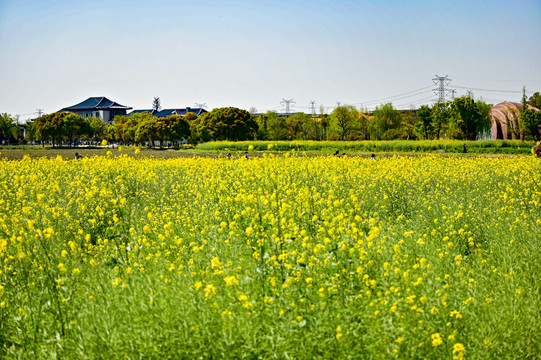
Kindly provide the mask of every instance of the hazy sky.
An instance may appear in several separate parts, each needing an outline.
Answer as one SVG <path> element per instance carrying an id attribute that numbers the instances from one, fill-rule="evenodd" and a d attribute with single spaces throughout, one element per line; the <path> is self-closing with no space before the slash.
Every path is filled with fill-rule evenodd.
<path id="1" fill-rule="evenodd" d="M 163 108 L 194 107 L 195 103 L 206 103 L 209 108 L 232 106 L 248 109 L 254 105 L 259 111 L 282 110 L 281 99 L 295 99 L 294 110 L 308 112 L 311 99 L 331 110 L 337 102 L 372 107 L 389 100 L 399 109 L 435 101 L 433 77 L 448 75 L 458 97 L 471 88 L 475 97 L 494 103 L 506 100 L 519 101 L 523 84 L 529 93 L 541 90 L 541 0 L 492 1 L 472 0 L 407 1 L 403 0 L 329 1 L 206 1 L 113 1 L 52 1 L 0 0 L 0 112 L 20 114 L 22 119 L 32 117 L 38 108 L 48 113 L 78 103 L 92 96 L 103 96 L 136 109 L 150 108 L 154 97 L 160 97 Z"/>

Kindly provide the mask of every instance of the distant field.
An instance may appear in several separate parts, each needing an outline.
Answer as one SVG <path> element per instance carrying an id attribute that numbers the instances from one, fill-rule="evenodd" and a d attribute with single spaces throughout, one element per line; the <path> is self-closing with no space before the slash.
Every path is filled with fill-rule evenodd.
<path id="1" fill-rule="evenodd" d="M 26 155 L 32 158 L 55 158 L 60 155 L 64 159 L 74 159 L 76 151 L 84 157 L 103 156 L 107 156 L 107 152 L 110 151 L 112 156 L 120 156 L 125 154 L 129 156 L 149 157 L 160 158 L 170 158 L 200 156 L 218 157 L 218 153 L 205 152 L 192 150 L 157 149 L 143 148 L 139 148 L 139 155 L 135 154 L 135 147 L 122 147 L 113 149 L 107 148 L 74 148 L 30 147 L 26 148 L 20 147 L 2 147 L 0 150 L 0 157 L 12 160 L 20 160 Z"/>
<path id="2" fill-rule="evenodd" d="M 412 155 L 428 153 L 445 154 L 462 154 L 462 145 L 467 144 L 467 155 L 530 155 L 534 142 L 501 140 L 472 141 L 466 142 L 451 140 L 439 140 L 437 141 L 354 141 L 350 142 L 332 141 L 270 141 L 210 142 L 199 144 L 193 149 L 179 149 L 137 147 L 101 148 L 87 148 L 83 147 L 71 148 L 60 148 L 29 146 L 0 147 L 0 156 L 12 160 L 22 159 L 26 155 L 32 158 L 55 158 L 60 155 L 65 159 L 74 159 L 76 151 L 84 157 L 105 156 L 109 150 L 112 156 L 119 156 L 125 154 L 129 156 L 165 158 L 191 157 L 195 156 L 214 157 L 224 156 L 229 152 L 235 157 L 246 151 L 250 151 L 250 156 L 261 156 L 265 153 L 281 153 L 291 151 L 298 151 L 310 156 L 328 155 L 337 151 L 341 154 L 345 153 L 349 156 L 359 156 L 368 157 L 372 152 L 380 156 L 387 156 L 395 154 L 407 154 Z M 135 154 L 137 148 L 139 153 Z"/>
<path id="3" fill-rule="evenodd" d="M 269 150 L 278 152 L 295 150 L 299 151 L 332 153 L 336 151 L 350 153 L 376 153 L 380 152 L 403 153 L 462 153 L 462 148 L 465 143 L 469 154 L 504 154 L 527 155 L 531 154 L 531 149 L 534 145 L 534 141 L 502 140 L 464 141 L 452 140 L 422 140 L 420 141 L 352 141 L 348 142 L 338 141 L 259 141 L 225 142 L 209 142 L 196 145 L 196 150 L 225 151 L 245 151 L 249 149 L 256 151 L 265 151 Z"/>

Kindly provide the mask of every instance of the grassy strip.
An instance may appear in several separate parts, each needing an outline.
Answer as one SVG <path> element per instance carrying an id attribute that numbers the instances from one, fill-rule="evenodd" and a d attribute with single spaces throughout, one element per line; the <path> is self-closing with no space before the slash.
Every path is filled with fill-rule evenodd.
<path id="1" fill-rule="evenodd" d="M 494 140 L 472 141 L 440 140 L 436 141 L 428 140 L 420 141 L 354 141 L 350 142 L 334 141 L 250 141 L 234 142 L 228 141 L 203 143 L 196 146 L 197 150 L 230 152 L 251 150 L 258 151 L 265 151 L 269 150 L 278 152 L 285 151 L 318 151 L 331 153 L 336 151 L 343 152 L 396 152 L 400 153 L 407 152 L 427 152 L 462 153 L 462 147 L 465 143 L 469 153 L 482 154 L 514 154 L 529 155 L 534 142 L 513 140 Z"/>

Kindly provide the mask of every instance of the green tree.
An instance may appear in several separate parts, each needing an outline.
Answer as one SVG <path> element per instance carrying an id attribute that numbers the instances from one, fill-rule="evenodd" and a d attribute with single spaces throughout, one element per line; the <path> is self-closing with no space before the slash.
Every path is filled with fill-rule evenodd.
<path id="1" fill-rule="evenodd" d="M 307 140 L 314 131 L 314 123 L 310 115 L 300 112 L 290 115 L 286 120 L 286 124 L 288 131 L 288 137 L 291 139 L 302 139 Z"/>
<path id="2" fill-rule="evenodd" d="M 525 136 L 523 137 L 530 137 L 536 140 L 541 140 L 540 134 L 541 118 L 541 111 L 537 111 L 532 109 L 523 110 L 520 116 L 520 126 Z"/>
<path id="3" fill-rule="evenodd" d="M 138 128 L 141 123 L 147 120 L 153 119 L 153 115 L 148 112 L 144 112 L 142 113 L 134 113 L 127 116 L 115 116 L 114 121 L 115 134 L 115 138 L 120 140 L 124 143 L 136 142 L 136 133 Z"/>
<path id="4" fill-rule="evenodd" d="M 350 132 L 354 129 L 359 118 L 359 113 L 355 107 L 350 105 L 345 105 L 336 107 L 331 114 L 331 117 L 339 128 L 341 133 L 341 137 L 343 141 L 348 141 L 348 136 Z"/>
<path id="5" fill-rule="evenodd" d="M 286 122 L 285 118 L 277 116 L 276 112 L 270 111 L 264 114 L 260 114 L 255 120 L 258 126 L 258 139 L 265 140 L 286 140 L 288 135 Z"/>
<path id="6" fill-rule="evenodd" d="M 479 134 L 488 130 L 491 124 L 488 111 L 486 106 L 476 104 L 473 98 L 466 96 L 463 97 L 455 98 L 451 104 L 450 110 L 451 128 L 451 137 L 459 139 L 475 140 Z"/>
<path id="7" fill-rule="evenodd" d="M 63 117 L 63 124 L 62 122 L 63 129 L 62 133 L 68 141 L 70 148 L 74 142 L 78 140 L 84 135 L 88 135 L 92 132 L 88 122 L 79 115 L 73 113 L 69 113 Z"/>
<path id="8" fill-rule="evenodd" d="M 186 118 L 179 115 L 172 115 L 168 117 L 170 128 L 169 141 L 175 142 L 179 142 L 184 139 L 187 140 L 190 136 L 190 127 L 189 123 Z M 187 115 L 190 113 L 186 114 Z"/>
<path id="9" fill-rule="evenodd" d="M 320 123 L 322 131 L 322 136 L 320 136 L 320 140 L 326 140 L 327 138 L 327 131 L 330 125 L 330 118 L 328 114 L 326 113 L 324 105 L 320 105 Z"/>
<path id="10" fill-rule="evenodd" d="M 169 136 L 171 132 L 170 125 L 170 121 L 171 120 L 166 117 L 159 117 L 154 120 L 154 124 L 155 137 L 159 142 L 160 149 L 162 147 L 164 142 L 169 139 Z"/>
<path id="11" fill-rule="evenodd" d="M 25 139 L 27 143 L 32 143 L 35 141 L 36 137 L 36 129 L 35 122 L 33 121 L 27 121 L 25 125 Z"/>
<path id="12" fill-rule="evenodd" d="M 98 118 L 88 118 L 84 119 L 86 120 L 90 129 L 89 137 L 92 141 L 97 142 L 101 141 L 104 137 L 106 132 L 109 125 L 105 122 Z"/>
<path id="13" fill-rule="evenodd" d="M 156 118 L 151 116 L 149 117 L 144 117 L 139 124 L 135 133 L 135 142 L 141 143 L 146 142 L 150 142 L 151 146 L 154 147 L 154 141 L 158 140 L 157 133 L 157 123 Z"/>
<path id="14" fill-rule="evenodd" d="M 430 107 L 427 105 L 422 105 L 417 111 L 417 120 L 415 124 L 415 129 L 418 135 L 423 139 L 428 139 L 432 138 L 433 131 L 431 125 L 432 127 L 432 113 Z"/>
<path id="15" fill-rule="evenodd" d="M 189 123 L 190 123 L 198 117 L 194 112 L 187 112 L 184 117 L 185 120 Z"/>
<path id="16" fill-rule="evenodd" d="M 406 140 L 413 140 L 418 138 L 417 133 L 415 127 L 417 120 L 416 112 L 414 110 L 410 111 L 406 111 L 401 113 L 401 126 L 399 130 L 404 135 L 406 135 Z"/>
<path id="17" fill-rule="evenodd" d="M 64 136 L 64 117 L 70 113 L 50 113 L 52 114 L 43 115 L 35 120 L 36 131 L 36 135 L 41 141 L 46 140 L 51 140 L 54 148 L 55 144 L 59 146 L 61 140 Z"/>
<path id="18" fill-rule="evenodd" d="M 527 102 L 529 105 L 538 109 L 541 110 L 541 94 L 538 92 L 536 92 L 529 98 Z"/>
<path id="19" fill-rule="evenodd" d="M 5 139 L 7 145 L 8 144 L 10 143 L 10 139 L 12 136 L 16 136 L 17 132 L 17 124 L 15 123 L 15 119 L 10 115 L 6 113 L 2 113 L 4 114 L 0 114 L 0 131 Z"/>
<path id="20" fill-rule="evenodd" d="M 384 138 L 395 138 L 401 136 L 398 134 L 402 119 L 399 111 L 395 109 L 391 103 L 387 103 L 380 107 L 376 107 L 371 120 L 368 126 L 369 135 L 372 140 L 380 140 Z"/>
<path id="21" fill-rule="evenodd" d="M 449 125 L 450 109 L 450 102 L 438 102 L 433 105 L 431 112 L 431 118 L 432 120 L 430 126 L 432 130 L 433 136 L 436 139 L 440 139 L 444 134 L 447 130 Z"/>
<path id="22" fill-rule="evenodd" d="M 257 133 L 257 124 L 249 112 L 233 107 L 227 107 L 214 109 L 210 112 L 205 113 L 192 122 L 192 128 L 195 134 L 197 140 L 207 141 L 211 139 L 218 140 L 242 140 L 253 139 Z"/>
<path id="23" fill-rule="evenodd" d="M 303 140 L 315 139 L 316 135 L 317 128 L 316 127 L 316 123 L 310 114 L 303 114 L 299 122 L 299 127 L 300 131 L 302 134 Z"/>

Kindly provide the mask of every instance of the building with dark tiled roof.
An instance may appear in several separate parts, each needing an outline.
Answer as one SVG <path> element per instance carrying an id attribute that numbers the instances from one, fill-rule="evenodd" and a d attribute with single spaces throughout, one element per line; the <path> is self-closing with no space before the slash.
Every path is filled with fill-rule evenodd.
<path id="1" fill-rule="evenodd" d="M 98 118 L 108 123 L 111 123 L 114 117 L 118 115 L 126 115 L 127 110 L 131 110 L 133 108 L 122 105 L 110 100 L 105 97 L 91 97 L 86 100 L 78 104 L 61 109 L 59 112 L 72 112 L 81 115 L 83 118 L 94 117 Z"/>
<path id="2" fill-rule="evenodd" d="M 138 113 L 147 112 L 151 113 L 154 117 L 166 117 L 172 115 L 178 115 L 185 116 L 189 112 L 196 113 L 194 114 L 198 116 L 208 111 L 203 108 L 193 108 L 187 107 L 185 108 L 169 109 L 165 109 L 158 111 L 149 109 L 147 110 L 133 110 L 130 114 Z"/>

